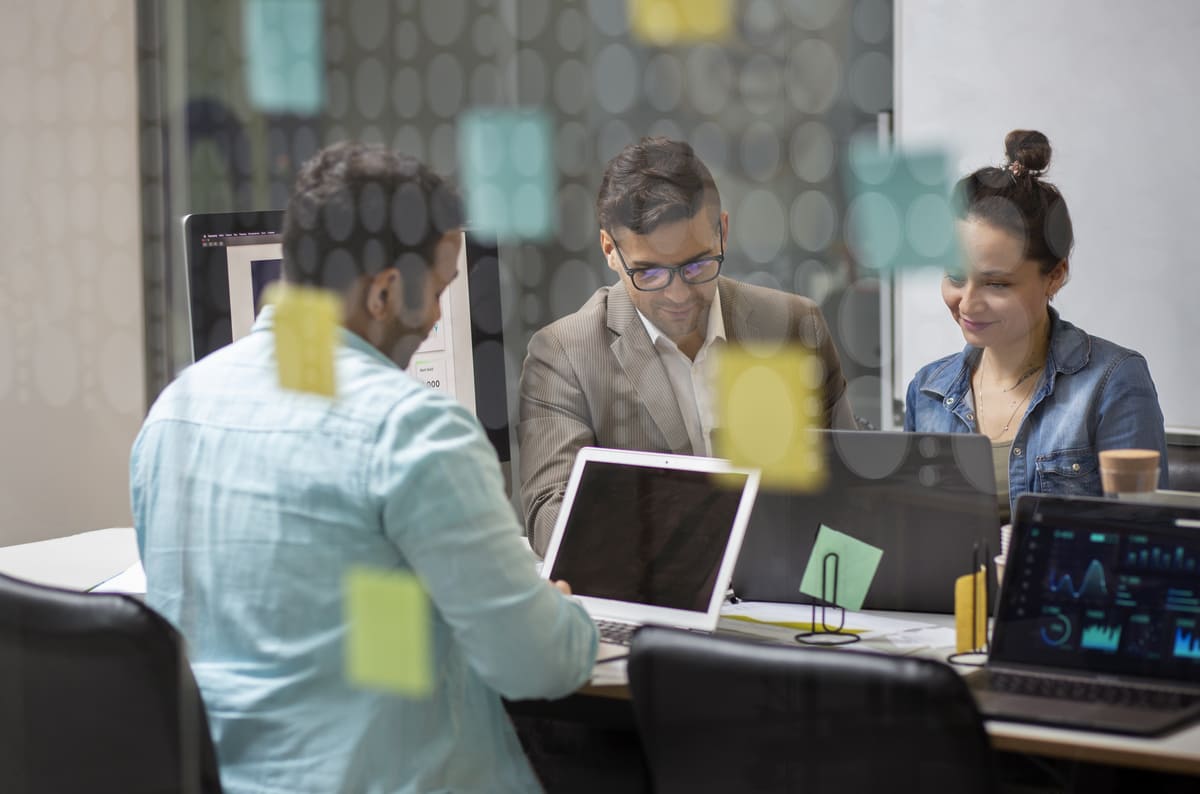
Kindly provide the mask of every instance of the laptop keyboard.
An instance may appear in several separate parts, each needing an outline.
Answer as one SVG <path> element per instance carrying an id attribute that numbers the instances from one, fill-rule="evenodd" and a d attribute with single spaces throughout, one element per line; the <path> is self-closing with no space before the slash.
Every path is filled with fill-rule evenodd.
<path id="1" fill-rule="evenodd" d="M 1200 695 L 1182 692 L 1175 690 L 1107 683 L 1089 682 L 1077 679 L 1038 675 L 1023 675 L 1018 673 L 991 671 L 988 676 L 988 688 L 994 691 L 1025 695 L 1048 697 L 1139 708 L 1170 711 L 1184 709 L 1200 700 Z"/>
<path id="2" fill-rule="evenodd" d="M 601 640 L 605 642 L 627 646 L 631 644 L 632 636 L 639 625 L 607 620 L 595 620 Z"/>

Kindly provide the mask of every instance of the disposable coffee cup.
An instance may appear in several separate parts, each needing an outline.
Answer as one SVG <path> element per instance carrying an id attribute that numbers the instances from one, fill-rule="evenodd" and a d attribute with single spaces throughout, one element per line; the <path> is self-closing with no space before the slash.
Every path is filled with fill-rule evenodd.
<path id="1" fill-rule="evenodd" d="M 1119 496 L 1125 494 L 1138 494 L 1152 492 L 1156 489 L 1159 476 L 1159 452 L 1155 450 L 1134 449 L 1103 450 L 1099 454 L 1102 488 L 1106 496 Z"/>
<path id="2" fill-rule="evenodd" d="M 1000 527 L 1000 556 L 1007 557 L 1011 542 L 1012 532 L 1012 523 L 1004 524 Z"/>

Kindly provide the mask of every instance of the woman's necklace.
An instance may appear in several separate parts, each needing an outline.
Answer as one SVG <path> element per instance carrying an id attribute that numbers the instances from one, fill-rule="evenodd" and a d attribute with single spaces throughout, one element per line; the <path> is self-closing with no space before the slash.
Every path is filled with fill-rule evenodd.
<path id="1" fill-rule="evenodd" d="M 1008 393 L 1015 389 L 1026 380 L 1041 369 L 1041 367 L 1034 365 L 1027 370 L 1009 387 L 1002 389 L 1002 393 Z"/>
<path id="2" fill-rule="evenodd" d="M 1000 431 L 999 435 L 1003 436 L 1009 429 L 1016 413 L 1030 396 L 1037 382 L 1035 379 L 1025 392 L 1022 398 L 1013 402 L 1013 410 L 1009 417 Z M 982 426 L 983 407 L 982 388 L 983 384 L 982 363 L 979 369 L 979 386 L 976 390 L 976 412 L 980 419 L 979 425 Z M 1038 367 L 1034 366 L 1028 370 L 1010 387 L 1001 389 L 1002 394 L 1010 392 L 1022 383 L 1030 378 L 1034 372 L 1038 372 Z"/>

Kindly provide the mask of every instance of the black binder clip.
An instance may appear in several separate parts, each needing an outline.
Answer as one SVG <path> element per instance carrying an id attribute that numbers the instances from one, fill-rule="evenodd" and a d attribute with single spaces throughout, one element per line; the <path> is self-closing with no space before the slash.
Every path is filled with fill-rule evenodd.
<path id="1" fill-rule="evenodd" d="M 859 635 L 844 630 L 845 622 L 845 609 L 836 605 L 838 582 L 839 556 L 836 552 L 828 552 L 822 560 L 821 600 L 826 603 L 821 604 L 821 630 L 817 631 L 817 621 L 816 617 L 817 605 L 814 599 L 811 605 L 811 631 L 795 634 L 795 640 L 800 643 L 814 645 L 844 645 L 857 642 L 861 639 Z M 826 609 L 839 610 L 840 620 L 836 627 L 829 625 L 826 619 Z M 832 588 L 827 588 L 829 577 L 829 564 L 832 560 Z M 827 596 L 827 589 L 831 592 Z"/>
<path id="2" fill-rule="evenodd" d="M 979 610 L 987 608 L 979 603 L 978 595 L 978 586 L 972 583 L 971 594 L 971 650 L 953 653 L 947 656 L 947 661 L 954 664 L 982 667 L 990 651 L 990 642 L 986 630 L 981 638 L 977 634 Z M 987 543 L 978 541 L 973 545 L 972 556 L 972 576 L 978 575 L 981 570 L 984 577 L 984 597 L 986 601 L 993 572 L 993 563 Z"/>

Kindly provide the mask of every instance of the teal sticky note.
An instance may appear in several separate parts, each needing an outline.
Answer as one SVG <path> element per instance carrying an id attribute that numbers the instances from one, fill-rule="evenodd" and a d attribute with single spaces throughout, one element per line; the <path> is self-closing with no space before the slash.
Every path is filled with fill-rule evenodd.
<path id="1" fill-rule="evenodd" d="M 550 120 L 543 112 L 534 110 L 474 109 L 459 116 L 458 149 L 469 226 L 475 234 L 503 241 L 542 240 L 554 233 L 556 221 L 554 158 Z"/>
<path id="2" fill-rule="evenodd" d="M 884 552 L 880 549 L 822 524 L 818 531 L 813 550 L 799 589 L 801 593 L 828 601 L 847 609 L 857 610 L 861 608 Z M 836 555 L 836 593 L 834 587 L 835 562 L 831 555 Z"/>
<path id="3" fill-rule="evenodd" d="M 248 97 L 253 105 L 262 112 L 314 115 L 322 108 L 323 99 L 322 0 L 242 0 L 245 65 Z"/>
<path id="4" fill-rule="evenodd" d="M 850 200 L 846 217 L 847 241 L 861 262 L 866 266 L 885 271 L 928 267 L 947 270 L 961 269 L 952 193 L 949 158 L 946 152 L 935 148 L 886 151 L 869 139 L 856 138 L 850 143 L 846 175 Z"/>

